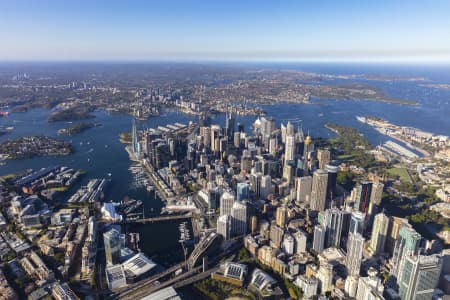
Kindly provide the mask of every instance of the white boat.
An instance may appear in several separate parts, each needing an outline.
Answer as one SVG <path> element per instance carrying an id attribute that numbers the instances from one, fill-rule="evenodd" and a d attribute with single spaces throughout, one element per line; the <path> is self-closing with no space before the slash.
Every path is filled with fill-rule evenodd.
<path id="1" fill-rule="evenodd" d="M 366 123 L 366 118 L 361 116 L 356 116 L 356 118 L 359 122 Z"/>

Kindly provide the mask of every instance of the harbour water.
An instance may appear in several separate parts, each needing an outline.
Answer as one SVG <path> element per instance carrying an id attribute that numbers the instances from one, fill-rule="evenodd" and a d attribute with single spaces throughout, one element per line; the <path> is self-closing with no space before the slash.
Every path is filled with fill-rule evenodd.
<path id="1" fill-rule="evenodd" d="M 389 96 L 404 99 L 416 100 L 419 104 L 415 106 L 402 105 L 360 100 L 323 100 L 313 99 L 313 104 L 279 104 L 263 107 L 267 114 L 275 118 L 278 123 L 302 119 L 302 129 L 313 136 L 330 137 L 334 134 L 323 126 L 329 122 L 356 127 L 374 146 L 391 139 L 382 135 L 367 125 L 356 120 L 356 116 L 374 116 L 383 118 L 395 124 L 409 126 L 439 134 L 450 135 L 450 90 L 428 88 L 419 86 L 420 82 L 388 81 L 365 81 L 384 90 Z M 94 122 L 103 124 L 72 136 L 58 136 L 58 137 L 72 142 L 75 152 L 69 156 L 41 157 L 7 162 L 0 166 L 0 176 L 29 168 L 36 169 L 51 165 L 66 165 L 73 168 L 80 168 L 88 172 L 79 184 L 86 184 L 89 178 L 108 178 L 112 181 L 107 194 L 107 200 L 120 201 L 126 196 L 143 201 L 146 216 L 159 214 L 163 203 L 151 192 L 146 191 L 144 187 L 136 187 L 134 176 L 129 169 L 131 164 L 127 153 L 119 140 L 120 132 L 131 132 L 131 117 L 127 115 L 111 114 L 104 111 L 96 111 Z M 72 125 L 64 122 L 48 123 L 47 119 L 50 111 L 42 109 L 34 109 L 24 113 L 14 113 L 7 117 L 0 118 L 0 126 L 14 126 L 13 132 L 0 137 L 0 141 L 30 135 L 46 135 L 56 137 L 58 130 Z M 131 226 L 129 230 L 141 233 L 141 248 L 150 255 L 174 252 L 181 255 L 181 248 L 178 243 L 178 222 Z M 157 117 L 153 117 L 139 123 L 138 128 L 155 127 L 175 122 L 186 124 L 190 121 L 196 121 L 198 117 L 170 110 Z M 380 74 L 390 74 L 427 77 L 432 79 L 439 78 L 440 82 L 450 83 L 450 69 L 418 69 L 406 75 L 404 68 L 397 71 L 390 69 Z M 367 74 L 377 71 L 379 75 L 381 70 L 375 69 L 360 70 L 352 67 L 341 69 L 335 66 L 327 69 L 315 71 L 333 74 Z M 236 122 L 240 122 L 248 131 L 256 116 L 236 116 Z M 211 121 L 224 125 L 225 119 L 224 115 L 218 115 Z M 78 186 L 76 186 L 66 194 L 68 199 Z"/>

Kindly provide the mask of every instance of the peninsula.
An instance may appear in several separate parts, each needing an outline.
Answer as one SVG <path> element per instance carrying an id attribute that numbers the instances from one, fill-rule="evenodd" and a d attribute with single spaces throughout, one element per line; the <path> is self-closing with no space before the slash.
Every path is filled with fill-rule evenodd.
<path id="1" fill-rule="evenodd" d="M 31 158 L 36 156 L 59 155 L 70 155 L 73 151 L 72 145 L 68 142 L 60 140 L 45 136 L 30 136 L 28 137 L 23 137 L 16 139 L 12 140 L 8 140 L 0 144 L 0 160 L 11 159 L 18 159 Z"/>

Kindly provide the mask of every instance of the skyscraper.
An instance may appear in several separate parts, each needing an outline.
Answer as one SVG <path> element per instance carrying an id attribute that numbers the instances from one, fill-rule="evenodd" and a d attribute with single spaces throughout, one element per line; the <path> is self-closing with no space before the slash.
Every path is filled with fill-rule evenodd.
<path id="1" fill-rule="evenodd" d="M 231 210 L 235 201 L 235 196 L 228 191 L 225 191 L 222 195 L 220 199 L 220 215 L 231 215 Z"/>
<path id="2" fill-rule="evenodd" d="M 121 244 L 121 238 L 120 233 L 117 229 L 113 228 L 103 234 L 105 251 L 106 261 L 108 265 L 113 265 L 119 263 L 120 258 Z"/>
<path id="3" fill-rule="evenodd" d="M 319 270 L 318 271 L 317 278 L 319 281 L 322 295 L 323 294 L 327 292 L 332 290 L 333 269 L 333 265 L 327 262 L 323 261 L 320 264 Z"/>
<path id="4" fill-rule="evenodd" d="M 300 177 L 296 179 L 296 202 L 299 203 L 305 203 L 310 201 L 312 186 L 312 178 L 311 176 L 308 176 L 304 177 Z"/>
<path id="5" fill-rule="evenodd" d="M 221 215 L 217 220 L 217 233 L 222 235 L 224 239 L 224 240 L 228 240 L 230 238 L 231 234 L 231 226 L 232 220 L 230 215 L 228 215 L 224 214 L 226 215 Z"/>
<path id="6" fill-rule="evenodd" d="M 411 256 L 418 255 L 421 243 L 422 236 L 414 230 L 410 224 L 402 223 L 400 227 L 397 239 L 395 245 L 393 255 L 391 261 L 392 267 L 391 274 L 396 277 L 399 282 L 403 274 L 402 272 L 404 263 L 406 257 Z"/>
<path id="7" fill-rule="evenodd" d="M 407 224 L 408 222 L 406 219 L 397 217 L 390 217 L 389 223 L 388 234 L 385 247 L 387 252 L 392 256 L 394 252 L 395 244 L 398 237 L 399 231 L 401 227 L 402 224 Z"/>
<path id="8" fill-rule="evenodd" d="M 271 193 L 272 187 L 272 179 L 270 175 L 263 175 L 261 181 L 260 196 L 262 199 L 266 199 L 269 194 Z"/>
<path id="9" fill-rule="evenodd" d="M 241 201 L 245 199 L 249 199 L 249 184 L 244 182 L 241 182 L 237 183 L 237 201 Z"/>
<path id="10" fill-rule="evenodd" d="M 306 252 L 307 240 L 307 236 L 305 232 L 302 231 L 298 231 L 294 233 L 295 245 L 295 251 L 297 254 L 301 254 Z"/>
<path id="11" fill-rule="evenodd" d="M 355 209 L 360 211 L 364 213 L 368 210 L 369 206 L 370 199 L 371 197 L 372 183 L 368 181 L 361 181 L 361 182 L 356 188 L 356 195 L 354 207 Z"/>
<path id="12" fill-rule="evenodd" d="M 350 233 L 347 244 L 347 248 L 346 265 L 349 276 L 359 276 L 361 264 L 364 245 L 364 239 L 361 234 L 357 233 L 356 234 Z"/>
<path id="13" fill-rule="evenodd" d="M 325 208 L 330 208 L 332 202 L 336 196 L 336 192 L 337 174 L 339 170 L 339 168 L 340 167 L 328 164 L 325 166 L 325 170 L 326 170 L 328 174 L 327 187 L 327 192 Z"/>
<path id="14" fill-rule="evenodd" d="M 318 149 L 317 153 L 317 157 L 319 164 L 319 168 L 322 169 L 330 162 L 331 155 L 329 150 L 327 149 Z"/>
<path id="15" fill-rule="evenodd" d="M 219 147 L 219 138 L 221 135 L 221 127 L 218 125 L 211 125 L 211 131 L 210 129 L 211 136 L 211 140 L 210 138 L 211 143 L 210 147 L 213 152 L 218 152 L 220 151 Z"/>
<path id="16" fill-rule="evenodd" d="M 433 294 L 438 282 L 442 266 L 442 258 L 438 255 L 424 256 L 420 255 L 418 256 L 406 256 L 405 259 L 402 270 L 399 270 L 402 274 L 401 278 L 398 283 L 399 285 L 399 295 L 402 300 L 411 300 L 432 299 Z"/>
<path id="17" fill-rule="evenodd" d="M 292 135 L 288 135 L 286 136 L 285 151 L 285 162 L 283 163 L 287 164 L 289 162 L 294 160 L 295 158 L 295 137 Z"/>
<path id="18" fill-rule="evenodd" d="M 286 234 L 284 237 L 283 242 L 283 249 L 288 255 L 292 255 L 294 254 L 295 244 L 294 238 L 290 234 Z"/>
<path id="19" fill-rule="evenodd" d="M 374 268 L 370 268 L 367 273 L 368 273 L 368 277 L 360 277 L 358 283 L 356 298 L 356 300 L 382 300 L 386 299 L 383 296 L 384 286 L 381 281 L 377 276 L 378 272 Z"/>
<path id="20" fill-rule="evenodd" d="M 204 145 L 206 148 L 210 148 L 211 146 L 211 129 L 212 128 L 204 126 L 206 127 L 200 127 L 200 136 L 202 137 L 202 141 Z"/>
<path id="21" fill-rule="evenodd" d="M 287 216 L 287 209 L 285 206 L 281 206 L 277 208 L 276 213 L 276 223 L 279 227 L 283 228 L 286 226 Z"/>
<path id="22" fill-rule="evenodd" d="M 313 250 L 317 252 L 317 253 L 321 253 L 324 249 L 325 242 L 326 230 L 325 226 L 321 225 L 317 225 L 314 229 L 313 248 Z"/>
<path id="23" fill-rule="evenodd" d="M 286 127 L 286 136 L 294 136 L 295 132 L 295 129 L 293 125 L 289 120 Z"/>
<path id="24" fill-rule="evenodd" d="M 231 210 L 232 224 L 232 233 L 235 235 L 243 235 L 247 233 L 247 207 L 246 203 L 236 201 L 233 205 Z"/>
<path id="25" fill-rule="evenodd" d="M 343 215 L 340 210 L 335 208 L 325 210 L 325 217 L 324 224 L 321 224 L 326 226 L 326 241 L 325 243 L 327 248 L 330 247 L 339 247 L 341 238 L 343 218 Z"/>
<path id="26" fill-rule="evenodd" d="M 235 129 L 235 121 L 233 117 L 232 112 L 227 111 L 226 114 L 226 120 L 225 129 L 228 140 L 231 140 L 233 137 Z"/>
<path id="27" fill-rule="evenodd" d="M 270 227 L 270 243 L 271 247 L 276 248 L 280 248 L 281 245 L 284 232 L 284 230 L 280 227 L 275 224 L 273 221 Z"/>
<path id="28" fill-rule="evenodd" d="M 374 255 L 378 255 L 384 252 L 385 244 L 387 236 L 389 224 L 389 219 L 384 213 L 380 213 L 375 216 L 374 220 L 374 224 L 373 228 L 369 247 L 369 251 Z"/>
<path id="29" fill-rule="evenodd" d="M 374 182 L 372 185 L 371 195 L 370 196 L 370 202 L 373 203 L 378 206 L 381 204 L 382 195 L 384 187 L 384 184 L 379 182 Z"/>
<path id="30" fill-rule="evenodd" d="M 132 121 L 132 150 L 135 155 L 139 155 L 141 151 L 140 143 L 139 142 L 139 138 L 136 125 L 136 120 L 133 116 Z"/>
<path id="31" fill-rule="evenodd" d="M 274 156 L 276 155 L 278 148 L 278 139 L 276 137 L 272 137 L 271 139 L 270 137 L 269 144 L 269 153 Z"/>
<path id="32" fill-rule="evenodd" d="M 365 214 L 359 211 L 355 211 L 351 213 L 350 221 L 349 232 L 352 233 L 360 233 L 362 236 L 364 233 L 364 226 Z"/>
<path id="33" fill-rule="evenodd" d="M 323 170 L 316 170 L 313 175 L 311 195 L 311 200 L 310 204 L 311 210 L 316 211 L 324 211 L 326 206 L 326 197 L 327 189 L 328 173 Z"/>

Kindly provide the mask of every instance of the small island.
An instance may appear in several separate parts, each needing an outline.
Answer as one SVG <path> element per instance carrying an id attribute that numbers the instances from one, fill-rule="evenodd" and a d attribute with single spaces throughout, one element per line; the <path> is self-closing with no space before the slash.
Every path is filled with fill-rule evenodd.
<path id="1" fill-rule="evenodd" d="M 72 126 L 58 130 L 58 135 L 71 135 L 81 133 L 91 128 L 101 126 L 101 124 L 97 123 L 79 123 Z"/>
<path id="2" fill-rule="evenodd" d="M 48 122 L 71 121 L 81 120 L 86 119 L 95 118 L 95 116 L 91 114 L 95 109 L 95 107 L 89 106 L 76 106 L 69 108 L 65 109 L 56 111 L 51 114 L 48 119 Z"/>
<path id="3" fill-rule="evenodd" d="M 0 160 L 13 159 L 18 159 L 31 158 L 37 156 L 62 155 L 69 155 L 74 151 L 71 143 L 46 136 L 30 136 L 28 137 L 23 137 L 12 140 L 8 140 L 0 144 Z"/>

